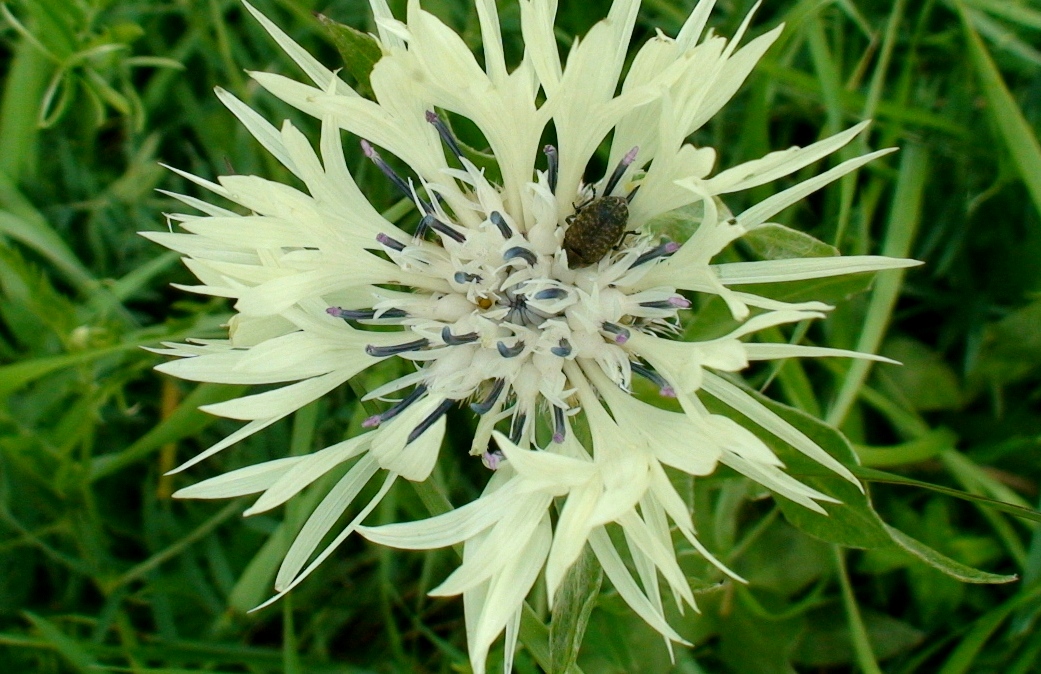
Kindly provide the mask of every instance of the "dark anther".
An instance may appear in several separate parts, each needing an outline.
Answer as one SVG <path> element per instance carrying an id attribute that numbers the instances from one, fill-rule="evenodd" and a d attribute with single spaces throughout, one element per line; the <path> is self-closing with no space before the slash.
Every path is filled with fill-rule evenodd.
<path id="1" fill-rule="evenodd" d="M 343 309 L 339 307 L 329 307 L 326 311 L 329 315 L 346 320 L 394 319 L 406 317 L 406 311 L 399 309 L 390 309 L 380 312 L 374 309 L 362 310 L 353 310 Z"/>
<path id="2" fill-rule="evenodd" d="M 645 378 L 659 388 L 659 393 L 664 397 L 675 397 L 675 391 L 661 375 L 647 367 L 635 362 L 631 362 L 630 367 L 633 372 Z"/>
<path id="3" fill-rule="evenodd" d="M 614 335 L 615 335 L 614 340 L 617 344 L 624 344 L 630 337 L 630 331 L 626 328 L 617 324 L 609 322 L 604 322 L 601 327 L 605 331 Z"/>
<path id="4" fill-rule="evenodd" d="M 522 437 L 526 421 L 526 415 L 522 413 L 516 413 L 512 420 L 509 438 L 512 443 L 519 444 Z"/>
<path id="5" fill-rule="evenodd" d="M 482 277 L 478 275 L 460 271 L 455 273 L 453 277 L 456 283 L 463 284 L 474 282 L 482 282 Z"/>
<path id="6" fill-rule="evenodd" d="M 429 203 L 415 195 L 408 182 L 398 175 L 367 140 L 361 139 L 361 146 L 366 157 L 370 159 L 391 182 L 410 200 L 417 199 L 424 213 L 431 213 L 433 210 Z"/>
<path id="7" fill-rule="evenodd" d="M 508 347 L 502 340 L 497 343 L 497 350 L 503 358 L 510 358 L 515 357 L 521 353 L 524 349 L 525 345 L 523 341 L 517 341 L 512 347 Z"/>
<path id="8" fill-rule="evenodd" d="M 406 445 L 411 443 L 421 435 L 442 417 L 451 407 L 455 401 L 451 399 L 445 399 L 424 419 L 411 431 L 406 441 Z"/>
<path id="9" fill-rule="evenodd" d="M 441 332 L 442 341 L 447 345 L 451 346 L 469 344 L 478 341 L 479 337 L 478 333 L 472 332 L 461 335 L 453 335 L 449 327 L 448 326 L 444 326 Z"/>
<path id="10" fill-rule="evenodd" d="M 625 172 L 635 159 L 639 148 L 638 146 L 632 148 L 622 159 L 612 173 L 605 186 L 603 192 L 603 197 L 611 196 L 612 192 L 623 176 Z"/>
<path id="11" fill-rule="evenodd" d="M 502 216 L 498 211 L 493 211 L 489 216 L 490 221 L 497 227 L 504 239 L 510 239 L 513 235 L 513 231 Z"/>
<path id="12" fill-rule="evenodd" d="M 547 300 L 558 299 L 567 296 L 568 292 L 562 288 L 554 287 L 542 290 L 535 293 L 534 298 L 536 300 Z"/>
<path id="13" fill-rule="evenodd" d="M 369 417 L 363 421 L 362 426 L 366 428 L 377 426 L 386 421 L 398 415 L 408 407 L 423 396 L 427 390 L 426 385 L 421 384 L 416 386 L 414 390 L 404 398 L 393 406 L 380 414 L 374 415 Z"/>
<path id="14" fill-rule="evenodd" d="M 433 125 L 444 143 L 456 157 L 461 159 L 463 155 L 456 139 L 448 127 L 438 114 L 431 110 L 426 112 L 426 121 Z"/>
<path id="15" fill-rule="evenodd" d="M 670 256 L 679 250 L 679 244 L 670 241 L 662 244 L 640 255 L 632 264 L 629 268 L 633 268 L 655 259 Z"/>
<path id="16" fill-rule="evenodd" d="M 657 309 L 683 309 L 690 308 L 691 304 L 688 299 L 678 296 L 674 296 L 667 300 L 655 301 L 641 302 L 639 306 L 643 307 Z"/>
<path id="17" fill-rule="evenodd" d="M 554 425 L 553 442 L 558 444 L 563 443 L 566 435 L 565 410 L 554 405 L 553 410 Z"/>
<path id="18" fill-rule="evenodd" d="M 505 380 L 500 378 L 495 380 L 490 390 L 483 400 L 479 402 L 471 403 L 470 407 L 476 414 L 483 415 L 492 409 L 503 390 L 505 385 Z"/>
<path id="19" fill-rule="evenodd" d="M 558 346 L 550 348 L 552 354 L 562 358 L 569 356 L 572 351 L 572 347 L 567 339 L 561 338 L 558 343 Z"/>
<path id="20" fill-rule="evenodd" d="M 382 233 L 379 233 L 376 238 L 377 242 L 390 249 L 400 252 L 405 248 L 404 244 Z"/>
<path id="21" fill-rule="evenodd" d="M 432 229 L 460 243 L 464 242 L 466 239 L 465 235 L 449 225 L 442 222 L 432 215 L 427 214 L 421 221 L 417 234 L 424 232 L 426 228 Z"/>
<path id="22" fill-rule="evenodd" d="M 508 261 L 516 258 L 520 258 L 526 261 L 530 266 L 534 266 L 537 261 L 536 255 L 530 250 L 522 246 L 516 246 L 510 248 L 503 254 L 503 258 Z"/>
<path id="23" fill-rule="evenodd" d="M 365 348 L 366 353 L 375 357 L 386 357 L 395 355 L 424 348 L 430 345 L 429 339 L 422 338 L 411 342 L 407 342 L 402 344 L 386 346 L 368 345 Z"/>
<path id="24" fill-rule="evenodd" d="M 547 158 L 547 176 L 550 190 L 555 193 L 557 185 L 559 165 L 559 160 L 556 148 L 552 145 L 547 145 L 542 149 Z"/>

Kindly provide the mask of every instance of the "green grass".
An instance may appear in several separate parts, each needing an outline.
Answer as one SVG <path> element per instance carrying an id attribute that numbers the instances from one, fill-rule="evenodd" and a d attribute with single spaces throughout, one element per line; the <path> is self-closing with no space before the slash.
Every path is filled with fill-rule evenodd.
<path id="1" fill-rule="evenodd" d="M 287 116 L 305 130 L 316 126 L 251 85 L 244 69 L 299 73 L 235 0 L 14 0 L 0 23 L 0 396 L 0 662 L 5 672 L 447 672 L 467 669 L 461 601 L 425 596 L 456 563 L 451 551 L 427 555 L 387 550 L 353 539 L 286 600 L 259 613 L 245 612 L 270 596 L 273 575 L 293 533 L 329 483 L 321 483 L 280 511 L 242 520 L 243 502 L 174 502 L 171 492 L 196 480 L 260 460 L 309 451 L 356 429 L 364 413 L 351 390 L 342 390 L 185 474 L 161 475 L 235 428 L 194 408 L 241 394 L 237 388 L 172 381 L 151 370 L 160 360 L 139 347 L 192 336 L 219 335 L 230 308 L 169 287 L 192 281 L 177 259 L 134 233 L 165 228 L 163 212 L 181 210 L 156 188 L 198 194 L 194 187 L 158 166 L 159 161 L 211 178 L 228 171 L 291 180 L 220 104 L 211 89 L 223 86 L 277 123 Z M 1041 3 L 1036 0 L 800 0 L 767 2 L 752 25 L 755 36 L 784 21 L 788 28 L 735 100 L 692 140 L 719 149 L 721 167 L 815 139 L 871 117 L 871 134 L 841 158 L 896 144 L 902 148 L 782 214 L 779 221 L 854 253 L 910 255 L 926 266 L 880 276 L 868 291 L 862 283 L 830 288 L 843 303 L 810 337 L 821 344 L 881 352 L 904 361 L 903 367 L 797 362 L 753 374 L 773 397 L 841 426 L 869 467 L 1027 507 L 1038 507 L 1041 450 L 1041 96 Z M 695 648 L 677 650 L 674 667 L 661 641 L 606 587 L 592 616 L 578 664 L 584 672 L 987 672 L 1024 674 L 1041 669 L 1041 531 L 1033 521 L 916 486 L 872 482 L 871 496 L 883 520 L 956 562 L 1022 579 L 1007 585 L 963 584 L 897 549 L 840 549 L 799 532 L 757 486 L 722 472 L 688 493 L 703 541 L 751 582 L 701 588 L 701 612 L 673 620 Z M 475 497 L 482 477 L 459 452 L 445 452 L 432 484 L 417 490 L 400 483 L 373 515 L 378 522 L 413 519 Z M 257 0 L 258 7 L 333 68 L 339 63 L 334 44 L 311 12 L 373 31 L 366 3 L 358 1 Z M 546 658 L 546 607 L 535 600 L 521 628 L 526 643 L 515 670 L 534 673 Z M 674 36 L 693 1 L 645 0 L 637 30 L 640 43 L 657 27 Z M 606 11 L 596 3 L 560 0 L 559 36 L 582 34 Z M 425 5 L 477 43 L 476 13 L 464 0 L 432 0 Z M 380 209 L 395 205 L 389 187 L 349 149 L 359 182 Z M 721 0 L 710 25 L 729 37 L 752 3 Z M 502 0 L 508 55 L 520 53 L 518 9 Z M 735 212 L 791 183 L 782 181 L 727 200 Z M 682 560 L 692 574 L 702 568 L 693 552 Z"/>

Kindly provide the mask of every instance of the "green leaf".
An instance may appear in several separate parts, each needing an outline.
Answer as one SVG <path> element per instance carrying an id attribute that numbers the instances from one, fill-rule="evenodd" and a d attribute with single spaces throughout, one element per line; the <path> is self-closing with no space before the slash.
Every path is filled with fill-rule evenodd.
<path id="1" fill-rule="evenodd" d="M 961 383 L 953 367 L 945 361 L 942 355 L 920 341 L 905 336 L 897 336 L 886 341 L 880 353 L 901 363 L 902 367 L 879 367 L 876 374 L 881 383 L 880 389 L 885 393 L 912 411 L 958 410 L 962 404 Z"/>
<path id="2" fill-rule="evenodd" d="M 885 525 L 895 543 L 909 554 L 951 577 L 967 583 L 990 584 L 997 584 L 1013 582 L 1019 578 L 1015 575 L 1002 575 L 989 573 L 978 570 L 951 559 L 932 548 L 888 525 Z"/>
<path id="3" fill-rule="evenodd" d="M 90 468 L 90 481 L 94 481 L 122 469 L 139 461 L 160 449 L 163 445 L 193 436 L 216 421 L 217 417 L 198 410 L 200 406 L 224 401 L 242 395 L 248 387 L 236 385 L 224 385 L 205 383 L 197 386 L 178 406 L 172 414 L 133 443 L 116 453 L 104 454 L 93 459 Z"/>
<path id="4" fill-rule="evenodd" d="M 749 284 L 740 286 L 741 291 L 781 301 L 790 302 L 821 301 L 830 304 L 839 304 L 870 289 L 876 277 L 874 271 L 821 278 L 766 284 Z"/>
<path id="5" fill-rule="evenodd" d="M 987 507 L 1021 518 L 1041 523 L 1041 512 L 1020 506 L 939 485 L 929 483 L 898 475 L 861 466 L 851 467 L 852 472 L 859 478 L 865 481 L 907 485 L 929 490 L 964 500 L 979 503 Z"/>
<path id="6" fill-rule="evenodd" d="M 78 672 L 93 672 L 100 670 L 100 664 L 81 646 L 52 623 L 44 618 L 27 611 L 23 614 L 41 634 L 44 639 Z"/>
<path id="7" fill-rule="evenodd" d="M 981 39 L 975 30 L 962 3 L 957 0 L 956 5 L 960 15 L 968 49 L 968 55 L 983 89 L 983 94 L 1003 142 L 1012 159 L 1037 211 L 1041 214 L 1041 146 L 1030 125 L 1023 115 Z"/>
<path id="8" fill-rule="evenodd" d="M 775 223 L 768 223 L 754 229 L 743 236 L 740 241 L 761 259 L 788 259 L 795 258 L 840 256 L 838 249 L 806 233 Z"/>
<path id="9" fill-rule="evenodd" d="M 1008 385 L 1022 380 L 1041 367 L 1041 332 L 1037 328 L 1041 323 L 1041 299 L 1018 309 L 985 329 L 979 355 L 969 377 L 970 381 L 978 387 L 988 387 Z"/>
<path id="10" fill-rule="evenodd" d="M 976 570 L 952 560 L 884 523 L 871 506 L 869 498 L 852 484 L 771 436 L 762 437 L 787 466 L 787 472 L 809 486 L 840 500 L 841 504 L 822 503 L 829 516 L 818 514 L 779 495 L 774 495 L 787 520 L 802 531 L 820 539 L 848 547 L 871 548 L 890 548 L 896 546 L 944 573 L 961 581 L 979 583 L 1003 583 L 1013 581 L 1015 577 L 992 574 Z M 747 392 L 817 443 L 823 449 L 852 471 L 858 478 L 912 484 L 986 504 L 1003 511 L 1041 522 L 1041 514 L 1013 505 L 864 468 L 859 465 L 847 440 L 838 431 L 819 420 L 753 392 Z"/>
<path id="11" fill-rule="evenodd" d="M 596 605 L 603 576 L 603 570 L 587 545 L 579 558 L 568 571 L 555 597 L 549 636 L 551 665 L 550 674 L 563 674 L 568 672 L 577 659 L 592 609 Z"/>
<path id="12" fill-rule="evenodd" d="M 873 446 L 855 445 L 856 453 L 864 466 L 877 467 L 885 467 L 905 465 L 919 463 L 930 459 L 955 446 L 958 440 L 958 436 L 948 428 L 940 427 L 930 431 L 921 437 L 899 444 L 880 447 Z"/>
<path id="13" fill-rule="evenodd" d="M 1028 605 L 1035 604 L 1041 594 L 1041 583 L 1028 588 L 1023 588 L 1021 592 L 976 620 L 971 630 L 962 635 L 957 646 L 945 662 L 938 674 L 962 674 L 980 669 L 973 667 L 984 646 L 1004 620 L 1016 609 Z M 1017 671 L 1027 671 L 1025 668 Z"/>
<path id="14" fill-rule="evenodd" d="M 673 241 L 683 242 L 689 239 L 696 230 L 703 217 L 704 211 L 702 203 L 697 202 L 656 216 L 643 225 L 644 230 L 658 236 L 664 236 Z"/>
<path id="15" fill-rule="evenodd" d="M 360 90 L 371 93 L 370 75 L 376 63 L 382 58 L 383 54 L 381 47 L 375 38 L 352 27 L 335 21 L 319 13 L 317 17 L 326 29 L 343 60 L 345 69 L 358 83 Z"/>
<path id="16" fill-rule="evenodd" d="M 821 503 L 828 514 L 823 516 L 779 495 L 775 497 L 785 517 L 791 524 L 814 537 L 846 547 L 863 548 L 885 548 L 893 545 L 885 525 L 874 510 L 867 495 L 852 483 L 776 438 L 759 430 L 758 434 L 786 465 L 786 472 L 808 486 L 839 500 L 839 504 Z M 797 410 L 773 401 L 753 391 L 745 391 L 819 445 L 827 453 L 851 470 L 857 466 L 857 459 L 850 444 L 841 433 L 823 422 Z M 758 426 L 737 419 L 755 432 Z"/>

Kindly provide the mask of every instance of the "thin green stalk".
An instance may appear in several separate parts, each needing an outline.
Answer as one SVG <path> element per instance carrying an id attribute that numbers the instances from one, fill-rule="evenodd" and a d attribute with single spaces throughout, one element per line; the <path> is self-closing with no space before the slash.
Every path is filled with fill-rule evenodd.
<path id="1" fill-rule="evenodd" d="M 923 195 L 928 176 L 929 159 L 927 149 L 911 144 L 903 153 L 897 187 L 889 217 L 882 254 L 894 257 L 907 257 L 920 222 Z M 903 271 L 880 272 L 868 307 L 863 329 L 855 350 L 877 354 L 897 300 L 904 275 Z M 852 365 L 826 417 L 828 424 L 841 427 L 866 378 L 871 366 L 871 361 L 857 360 Z"/>
<path id="2" fill-rule="evenodd" d="M 844 551 L 838 546 L 833 545 L 832 549 L 846 614 L 856 661 L 864 674 L 881 674 L 881 670 L 873 653 L 866 628 L 864 624 L 849 580 L 844 557 Z"/>

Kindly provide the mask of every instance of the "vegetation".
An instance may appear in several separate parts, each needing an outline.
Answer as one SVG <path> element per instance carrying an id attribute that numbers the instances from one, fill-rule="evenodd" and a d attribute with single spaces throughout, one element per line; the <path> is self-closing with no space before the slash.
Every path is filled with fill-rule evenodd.
<path id="1" fill-rule="evenodd" d="M 276 123 L 285 118 L 313 133 L 317 124 L 263 93 L 242 70 L 300 73 L 236 0 L 12 0 L 0 20 L 0 461 L 0 660 L 8 672 L 449 672 L 468 668 L 461 601 L 426 597 L 454 564 L 453 553 L 420 554 L 388 550 L 353 539 L 281 603 L 256 613 L 246 612 L 269 597 L 275 570 L 295 530 L 329 484 L 323 481 L 282 510 L 243 520 L 244 502 L 181 502 L 169 497 L 180 486 L 250 463 L 307 451 L 355 432 L 366 415 L 351 388 L 336 393 L 184 474 L 163 474 L 235 428 L 195 408 L 239 395 L 240 387 L 185 384 L 151 371 L 160 359 L 140 347 L 188 337 L 220 336 L 231 308 L 170 286 L 194 282 L 177 257 L 134 234 L 166 227 L 163 212 L 184 210 L 162 190 L 202 195 L 159 161 L 210 179 L 229 172 L 293 180 L 245 131 L 211 91 L 223 86 Z M 591 620 L 577 665 L 585 672 L 1032 672 L 1041 667 L 1041 530 L 1028 513 L 994 507 L 986 499 L 1037 508 L 1041 475 L 1041 95 L 1041 4 L 1036 0 L 777 0 L 760 9 L 749 33 L 756 36 L 784 21 L 788 26 L 734 102 L 692 140 L 716 147 L 723 167 L 873 119 L 872 131 L 836 160 L 894 144 L 902 148 L 784 213 L 781 222 L 851 254 L 878 253 L 921 259 L 924 267 L 814 290 L 840 305 L 824 323 L 794 337 L 815 343 L 879 352 L 904 362 L 903 368 L 827 361 L 753 370 L 750 383 L 791 407 L 840 427 L 860 458 L 871 498 L 883 521 L 942 554 L 942 558 L 905 539 L 870 545 L 879 521 L 807 535 L 805 522 L 736 473 L 721 471 L 689 491 L 702 540 L 750 584 L 719 583 L 709 574 L 698 598 L 702 612 L 673 620 L 695 647 L 674 654 L 605 586 Z M 486 478 L 461 449 L 445 452 L 432 484 L 417 489 L 400 482 L 372 517 L 380 522 L 414 519 L 475 498 Z M 368 4 L 359 0 L 257 0 L 257 6 L 330 67 L 341 62 L 336 37 L 313 13 L 372 32 Z M 546 607 L 536 598 L 526 619 L 515 671 L 538 672 L 546 650 Z M 645 0 L 637 30 L 640 43 L 658 27 L 675 36 L 694 0 Z M 562 49 L 606 13 L 606 3 L 560 0 L 558 35 Z M 477 15 L 468 0 L 425 0 L 422 4 L 479 45 Z M 395 206 L 391 188 L 353 144 L 347 148 L 359 183 L 379 208 Z M 729 37 L 752 4 L 749 0 L 721 0 L 709 25 Z M 735 257 L 784 255 L 794 243 L 763 235 L 727 252 Z M 513 0 L 499 0 L 508 46 L 519 57 L 519 13 Z M 781 180 L 730 200 L 735 212 L 788 184 Z M 695 552 L 684 558 L 692 576 L 706 573 Z M 843 440 L 807 422 L 842 452 Z M 452 424 L 465 437 L 467 420 L 461 415 Z M 694 322 L 712 320 L 710 303 Z M 405 1 L 389 2 L 402 17 Z"/>

